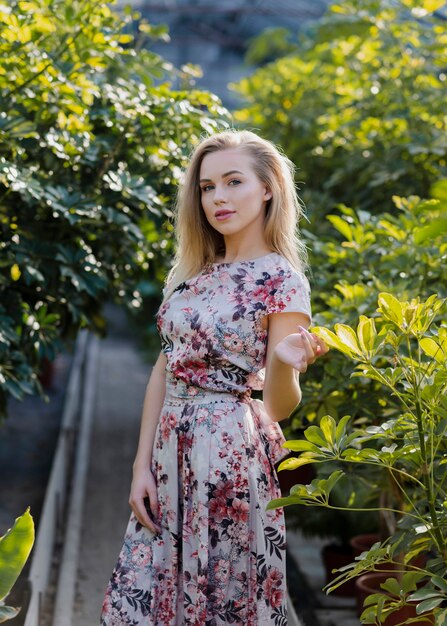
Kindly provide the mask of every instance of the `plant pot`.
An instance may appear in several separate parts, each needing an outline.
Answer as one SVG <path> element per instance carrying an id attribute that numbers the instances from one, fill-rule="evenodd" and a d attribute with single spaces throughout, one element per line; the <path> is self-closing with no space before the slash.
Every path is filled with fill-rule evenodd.
<path id="1" fill-rule="evenodd" d="M 387 593 L 381 588 L 381 584 L 391 577 L 389 573 L 373 572 L 362 575 L 355 580 L 355 585 L 357 596 L 357 609 L 359 617 L 363 611 L 363 605 L 366 598 L 370 595 L 376 593 Z M 392 613 L 382 624 L 382 626 L 396 626 L 405 622 L 405 620 L 418 617 L 416 610 L 416 603 L 407 605 Z M 428 626 L 435 623 L 433 614 L 428 614 L 420 617 L 420 621 L 411 621 L 412 626 Z"/>
<path id="2" fill-rule="evenodd" d="M 331 583 L 338 575 L 338 572 L 334 572 L 331 570 L 340 568 L 350 564 L 354 559 L 352 548 L 349 546 L 344 546 L 337 544 L 328 544 L 322 548 L 321 554 L 326 574 L 326 585 Z M 333 591 L 330 594 L 346 597 L 352 597 L 356 595 L 355 580 L 350 580 Z"/>
<path id="3" fill-rule="evenodd" d="M 50 389 L 53 384 L 55 371 L 54 362 L 44 357 L 40 363 L 40 371 L 38 377 L 44 389 Z"/>
<path id="4" fill-rule="evenodd" d="M 350 540 L 350 544 L 353 550 L 353 558 L 360 556 L 364 552 L 369 551 L 374 544 L 381 541 L 381 536 L 377 533 L 367 533 L 354 536 Z M 379 564 L 375 566 L 377 570 L 388 570 L 396 568 L 393 564 L 388 563 L 384 563 L 383 566 Z"/>
<path id="5" fill-rule="evenodd" d="M 312 464 L 308 464 L 293 470 L 283 470 L 277 473 L 282 495 L 289 495 L 291 487 L 297 484 L 301 484 L 308 485 L 316 476 L 315 470 Z M 294 457 L 286 457 L 290 459 Z"/>
<path id="6" fill-rule="evenodd" d="M 350 544 L 353 550 L 353 558 L 359 556 L 363 552 L 368 551 L 376 542 L 380 542 L 383 538 L 377 533 L 368 533 L 366 534 L 356 535 L 350 539 Z M 411 559 L 410 563 L 415 566 L 423 568 L 427 561 L 427 554 L 423 553 Z M 395 569 L 395 565 L 391 563 L 385 563 L 382 565 L 378 564 L 375 566 L 377 570 L 386 570 Z"/>
<path id="7" fill-rule="evenodd" d="M 371 548 L 374 543 L 381 541 L 381 536 L 377 533 L 368 533 L 354 536 L 350 540 L 350 544 L 352 548 L 354 557 L 359 556 L 363 552 L 367 551 Z"/>

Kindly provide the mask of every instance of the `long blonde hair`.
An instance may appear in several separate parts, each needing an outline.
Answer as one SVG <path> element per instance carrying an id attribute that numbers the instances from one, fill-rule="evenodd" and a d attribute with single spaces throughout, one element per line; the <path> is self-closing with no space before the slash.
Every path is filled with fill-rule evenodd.
<path id="1" fill-rule="evenodd" d="M 258 178 L 272 193 L 272 198 L 267 201 L 264 233 L 267 246 L 273 251 L 283 256 L 299 271 L 304 271 L 307 267 L 307 248 L 298 236 L 297 225 L 303 214 L 303 209 L 296 192 L 294 180 L 295 165 L 271 142 L 250 131 L 227 130 L 203 139 L 193 151 L 176 199 L 175 228 L 177 243 L 174 264 L 167 278 L 165 301 L 180 283 L 198 274 L 206 265 L 215 261 L 218 254 L 223 254 L 225 249 L 223 236 L 208 223 L 201 205 L 201 193 L 199 182 L 201 163 L 206 155 L 214 152 L 228 149 L 241 148 L 252 158 L 253 169 Z"/>

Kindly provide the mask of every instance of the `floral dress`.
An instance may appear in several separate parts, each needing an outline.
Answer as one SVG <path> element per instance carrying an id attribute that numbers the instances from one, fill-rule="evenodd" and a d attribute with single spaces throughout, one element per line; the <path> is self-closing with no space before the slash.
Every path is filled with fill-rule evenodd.
<path id="1" fill-rule="evenodd" d="M 282 312 L 303 312 L 311 319 L 309 284 L 304 274 L 295 271 L 282 256 L 272 253 L 249 261 L 213 263 L 196 276 L 180 284 L 157 313 L 157 324 L 167 361 L 165 398 L 154 439 L 152 469 L 157 484 L 160 536 L 140 525 L 133 514 L 127 528 L 123 547 L 106 592 L 101 618 L 101 626 L 219 626 L 225 624 L 249 626 L 287 626 L 284 509 L 266 511 L 267 502 L 281 495 L 274 464 L 287 454 L 281 429 L 267 414 L 261 401 L 251 398 L 251 389 L 262 390 L 268 332 L 262 328 L 262 318 L 268 314 Z"/>

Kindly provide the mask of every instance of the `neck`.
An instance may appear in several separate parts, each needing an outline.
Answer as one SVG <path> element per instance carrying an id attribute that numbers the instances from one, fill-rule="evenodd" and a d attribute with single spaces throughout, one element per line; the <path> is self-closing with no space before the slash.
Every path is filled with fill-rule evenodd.
<path id="1" fill-rule="evenodd" d="M 264 240 L 252 241 L 248 242 L 243 240 L 241 241 L 234 240 L 233 238 L 224 237 L 225 245 L 225 252 L 222 256 L 224 261 L 228 262 L 248 260 L 268 254 L 273 251 Z"/>

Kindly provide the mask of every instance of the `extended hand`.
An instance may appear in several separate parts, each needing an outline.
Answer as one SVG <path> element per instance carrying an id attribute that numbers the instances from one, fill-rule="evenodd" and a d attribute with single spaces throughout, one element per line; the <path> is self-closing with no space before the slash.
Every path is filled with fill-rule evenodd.
<path id="1" fill-rule="evenodd" d="M 314 363 L 318 357 L 327 353 L 329 348 L 322 339 L 309 332 L 301 326 L 298 326 L 299 332 L 288 335 L 277 344 L 274 351 L 277 358 L 282 362 L 291 366 L 302 373 L 306 372 L 308 365 Z"/>

